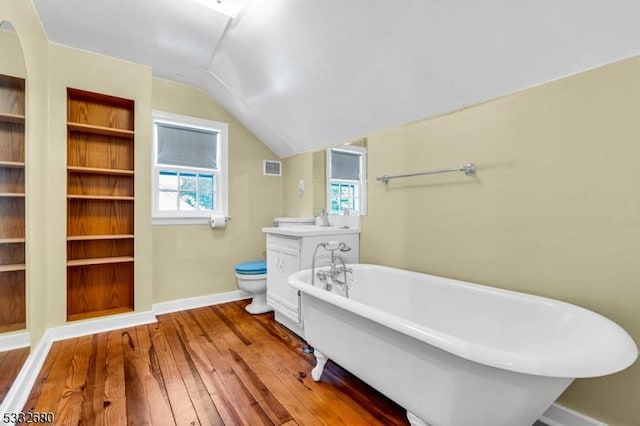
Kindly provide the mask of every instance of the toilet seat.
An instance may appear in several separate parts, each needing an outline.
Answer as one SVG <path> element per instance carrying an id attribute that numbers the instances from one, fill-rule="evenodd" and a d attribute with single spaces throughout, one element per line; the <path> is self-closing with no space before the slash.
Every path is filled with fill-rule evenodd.
<path id="1" fill-rule="evenodd" d="M 241 263 L 235 266 L 235 273 L 242 275 L 253 275 L 266 274 L 267 270 L 266 265 L 266 261 L 262 260 L 260 261 L 253 261 Z"/>

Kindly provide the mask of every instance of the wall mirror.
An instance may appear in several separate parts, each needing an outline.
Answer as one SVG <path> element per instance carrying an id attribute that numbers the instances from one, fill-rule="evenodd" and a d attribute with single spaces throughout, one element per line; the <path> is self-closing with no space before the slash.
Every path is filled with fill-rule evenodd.
<path id="1" fill-rule="evenodd" d="M 349 144 L 346 144 L 326 150 L 326 179 L 325 186 L 327 211 L 332 215 L 365 215 L 367 211 L 367 154 L 366 139 Z"/>
<path id="2" fill-rule="evenodd" d="M 23 347 L 28 340 L 26 314 L 26 287 L 25 192 L 25 87 L 26 71 L 23 53 L 18 36 L 13 26 L 6 20 L 0 23 L 0 50 L 2 57 L 0 64 L 0 372 L 0 402 L 4 399 L 28 355 L 30 349 Z"/>

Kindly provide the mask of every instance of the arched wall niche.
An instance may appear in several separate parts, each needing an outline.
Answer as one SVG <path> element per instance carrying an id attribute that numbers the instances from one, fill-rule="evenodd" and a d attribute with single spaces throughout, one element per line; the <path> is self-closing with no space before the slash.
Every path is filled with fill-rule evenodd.
<path id="1" fill-rule="evenodd" d="M 26 309 L 25 218 L 25 88 L 26 70 L 21 45 L 14 27 L 8 20 L 0 21 L 0 49 L 2 56 L 0 63 L 0 338 L 0 352 L 28 343 L 23 335 L 27 332 Z"/>
<path id="2" fill-rule="evenodd" d="M 0 404 L 4 401 L 8 394 L 6 386 L 14 382 L 29 353 L 29 334 L 27 329 L 26 270 L 25 205 L 26 201 L 25 182 L 25 167 L 26 69 L 21 44 L 14 26 L 6 19 L 0 22 L 0 51 L 2 55 L 0 62 L 0 353 L 3 359 L 2 365 L 4 386 L 0 389 Z"/>
<path id="3" fill-rule="evenodd" d="M 48 193 L 46 184 L 47 180 L 48 104 L 48 74 L 49 44 L 37 14 L 31 2 L 8 0 L 0 0 L 0 22 L 9 22 L 4 24 L 0 36 L 14 34 L 13 46 L 19 45 L 23 58 L 22 65 L 16 63 L 0 65 L 11 71 L 15 75 L 25 79 L 24 134 L 24 179 L 25 201 L 24 211 L 25 219 L 25 268 L 27 284 L 25 290 L 26 314 L 26 328 L 21 332 L 28 333 L 25 338 L 33 346 L 39 343 L 47 326 L 48 313 L 46 300 L 49 283 L 47 277 L 47 252 L 51 250 L 46 233 L 47 216 L 46 209 Z"/>
<path id="4" fill-rule="evenodd" d="M 47 290 L 51 284 L 48 278 L 47 253 L 51 251 L 49 238 L 47 238 L 47 221 L 46 208 L 49 195 L 47 190 L 48 170 L 46 161 L 48 140 L 49 60 L 49 44 L 35 9 L 31 1 L 0 0 L 0 22 L 9 22 L 2 25 L 2 33 L 9 44 L 22 53 L 22 63 L 14 62 L 8 63 L 3 57 L 1 66 L 7 73 L 25 79 L 24 90 L 24 218 L 25 312 L 25 329 L 0 334 L 0 348 L 7 340 L 15 347 L 21 346 L 35 348 L 41 341 L 48 324 Z M 0 412 L 16 412 L 22 409 L 24 389 L 28 389 L 31 385 L 25 382 L 26 373 L 35 358 L 33 350 L 21 370 L 16 372 L 15 380 L 0 405 Z"/>

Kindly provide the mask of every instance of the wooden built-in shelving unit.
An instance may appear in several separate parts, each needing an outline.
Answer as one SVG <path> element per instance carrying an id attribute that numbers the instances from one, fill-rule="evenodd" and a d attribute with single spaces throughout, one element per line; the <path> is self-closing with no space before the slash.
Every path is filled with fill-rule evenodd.
<path id="1" fill-rule="evenodd" d="M 24 329 L 26 325 L 25 274 L 25 155 L 25 79 L 0 75 L 0 332 L 14 331 Z"/>
<path id="2" fill-rule="evenodd" d="M 76 320 L 133 311 L 134 304 L 134 101 L 79 90 L 69 88 L 68 92 L 67 203 L 67 320 Z"/>

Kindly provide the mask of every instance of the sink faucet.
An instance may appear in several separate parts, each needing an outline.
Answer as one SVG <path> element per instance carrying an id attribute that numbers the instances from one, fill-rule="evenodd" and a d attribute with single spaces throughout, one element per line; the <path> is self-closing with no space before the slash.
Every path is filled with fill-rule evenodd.
<path id="1" fill-rule="evenodd" d="M 320 210 L 319 208 L 319 213 L 314 215 L 314 217 L 318 217 L 321 219 L 322 223 L 320 226 L 324 226 L 326 227 L 330 226 L 328 215 L 328 213 L 325 208 L 321 208 Z"/>
<path id="2" fill-rule="evenodd" d="M 348 287 L 347 273 L 352 273 L 352 269 L 347 267 L 343 258 L 339 255 L 335 255 L 335 251 L 347 252 L 351 250 L 351 248 L 343 242 L 335 241 L 329 241 L 317 245 L 312 258 L 312 271 L 311 284 L 314 285 L 316 276 L 324 286 L 325 290 L 331 290 L 332 285 L 335 284 L 343 288 L 346 297 L 349 298 Z M 315 272 L 315 265 L 317 252 L 320 246 L 331 253 L 330 268 L 329 270 Z M 343 274 L 343 280 L 339 279 L 340 274 Z M 341 265 L 337 264 L 336 260 L 340 261 Z"/>

